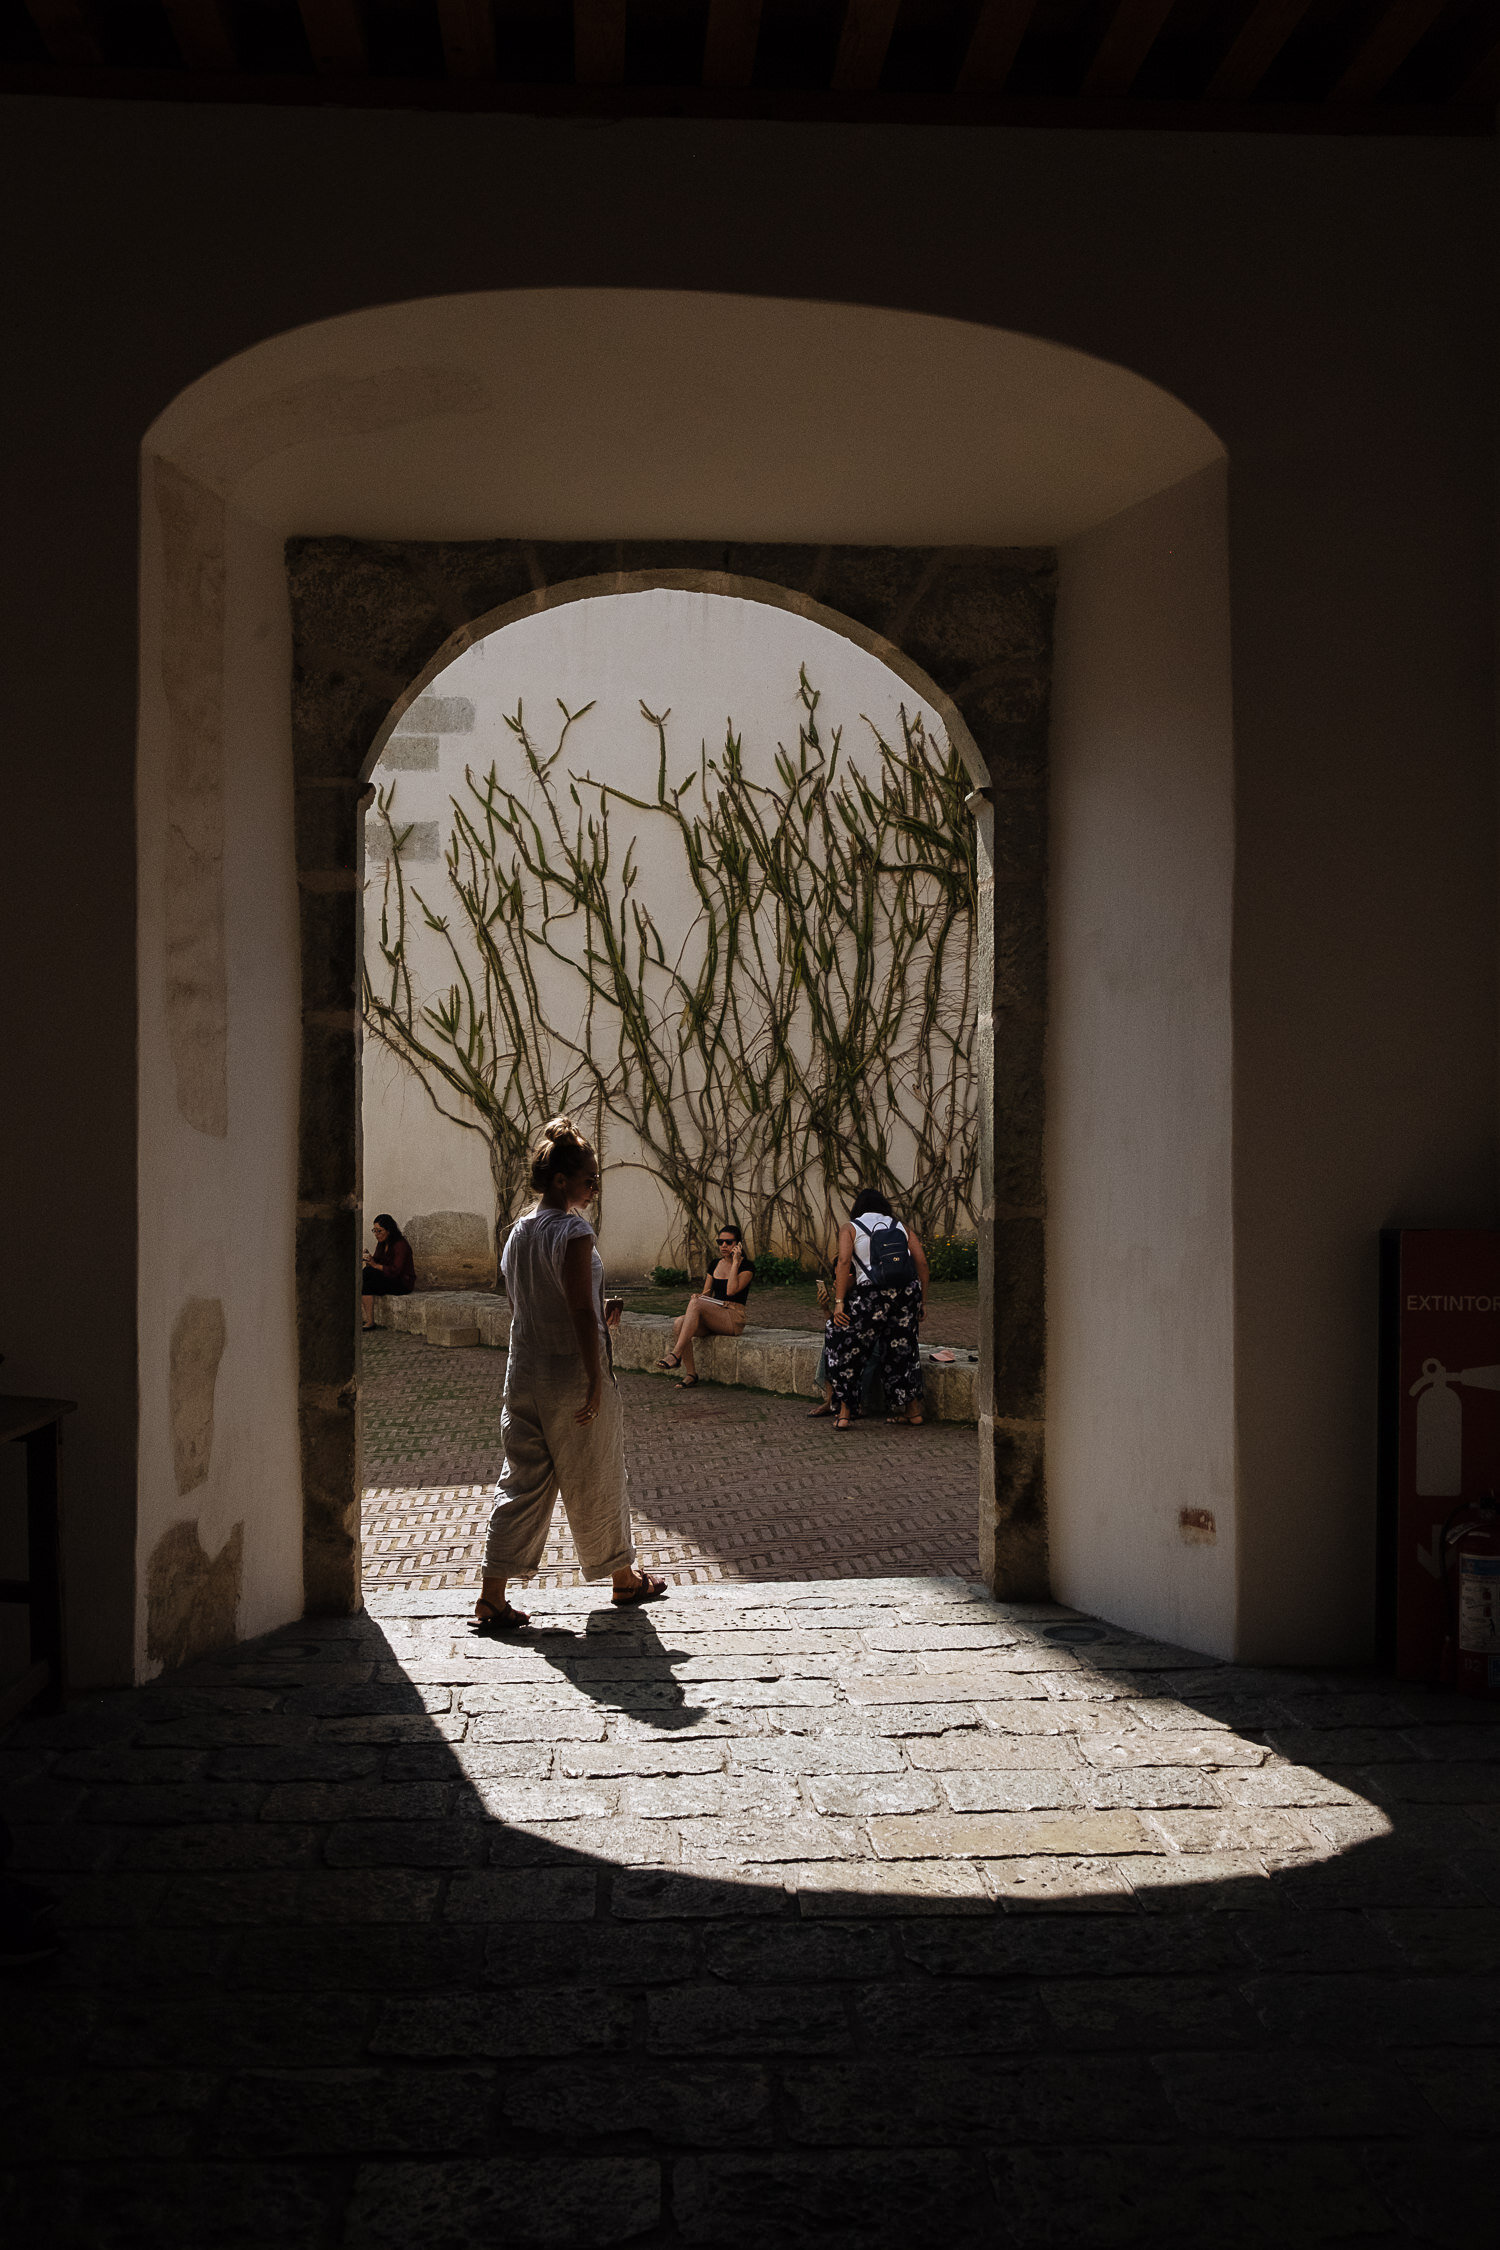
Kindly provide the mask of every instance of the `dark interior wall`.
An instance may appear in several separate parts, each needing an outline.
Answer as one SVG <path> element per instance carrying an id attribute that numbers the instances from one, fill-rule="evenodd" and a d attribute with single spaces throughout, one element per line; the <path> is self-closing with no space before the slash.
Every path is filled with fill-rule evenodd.
<path id="1" fill-rule="evenodd" d="M 133 1577 L 136 1387 L 136 1214 L 133 746 L 136 661 L 137 451 L 123 429 L 95 437 L 97 375 L 59 352 L 50 377 L 72 401 L 51 400 L 39 425 L 28 352 L 6 350 L 4 553 L 0 561 L 0 649 L 6 874 L 0 885 L 0 1181 L 4 1182 L 7 1293 L 0 1324 L 0 1382 L 7 1391 L 76 1398 L 81 1410 L 64 1424 L 62 1465 L 68 1610 L 75 1667 L 90 1679 L 130 1677 L 130 1614 L 112 1595 Z M 69 324 L 62 307 L 50 310 L 40 269 L 20 301 L 49 332 L 48 360 Z M 63 433 L 76 416 L 77 448 Z"/>
<path id="2" fill-rule="evenodd" d="M 577 127 L 533 120 L 33 102 L 3 104 L 5 425 L 15 456 L 0 600 L 11 852 L 1 903 L 9 1090 L 3 1120 L 10 1284 L 5 1385 L 80 1397 L 69 1448 L 74 1629 L 84 1677 L 123 1676 L 129 1634 L 103 1593 L 131 1568 L 134 1418 L 131 836 L 138 446 L 151 419 L 196 376 L 269 334 L 370 304 L 448 291 L 557 284 L 674 287 L 881 303 L 1017 328 L 1123 362 L 1185 398 L 1230 450 L 1239 840 L 1236 994 L 1243 1469 L 1286 1493 L 1247 1534 L 1244 1568 L 1271 1604 L 1287 1539 L 1322 1540 L 1334 1571 L 1360 1504 L 1372 1379 L 1348 1305 L 1373 1291 L 1372 1234 L 1383 1219 L 1494 1214 L 1491 308 L 1492 149 L 1478 143 L 640 123 Z M 1306 1428 L 1324 1411 L 1341 1487 L 1310 1528 Z M 1341 1323 L 1339 1353 L 1318 1358 L 1330 1319 Z"/>

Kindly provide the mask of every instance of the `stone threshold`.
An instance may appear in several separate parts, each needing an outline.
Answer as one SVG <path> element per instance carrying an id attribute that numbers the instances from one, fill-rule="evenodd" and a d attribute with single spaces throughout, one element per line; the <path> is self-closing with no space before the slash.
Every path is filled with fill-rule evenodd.
<path id="1" fill-rule="evenodd" d="M 817 1396 L 816 1371 L 823 1343 L 819 1332 L 750 1326 L 738 1337 L 698 1337 L 693 1348 L 699 1374 L 706 1382 L 807 1397 Z M 511 1312 L 507 1300 L 488 1291 L 427 1292 L 375 1300 L 375 1325 L 437 1344 L 506 1349 Z M 978 1363 L 963 1354 L 952 1364 L 933 1361 L 932 1353 L 941 1346 L 920 1347 L 925 1377 L 925 1413 L 939 1422 L 976 1424 Z M 657 1362 L 670 1347 L 672 1317 L 625 1312 L 615 1337 L 614 1362 L 621 1371 L 660 1373 Z"/>

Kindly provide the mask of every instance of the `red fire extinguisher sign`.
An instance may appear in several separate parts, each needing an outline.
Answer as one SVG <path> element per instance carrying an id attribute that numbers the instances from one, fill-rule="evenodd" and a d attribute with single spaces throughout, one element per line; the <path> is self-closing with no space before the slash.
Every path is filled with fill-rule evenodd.
<path id="1" fill-rule="evenodd" d="M 1382 1237 L 1380 1528 L 1381 1641 L 1401 1678 L 1437 1680 L 1457 1589 L 1445 1583 L 1444 1529 L 1457 1510 L 1500 1488 L 1500 1230 L 1433 1230 L 1396 1231 Z M 1477 1579 L 1469 1598 L 1477 1626 L 1480 1595 Z"/>

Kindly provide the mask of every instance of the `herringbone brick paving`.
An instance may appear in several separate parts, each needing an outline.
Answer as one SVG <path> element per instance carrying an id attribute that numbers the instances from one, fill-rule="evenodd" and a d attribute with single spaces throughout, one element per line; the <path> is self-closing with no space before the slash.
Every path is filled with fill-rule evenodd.
<path id="1" fill-rule="evenodd" d="M 972 1576 L 977 1568 L 978 1463 L 976 1433 L 966 1425 L 930 1424 L 919 1430 L 865 1423 L 843 1436 L 806 1417 L 813 1402 L 710 1385 L 685 1394 L 667 1379 L 622 1374 L 633 1529 L 643 1563 L 680 1584 L 738 1579 L 921 1574 Z M 437 1348 L 413 1337 L 379 1332 L 364 1338 L 364 1572 L 370 1589 L 400 1585 L 432 1590 L 473 1584 L 501 1455 L 498 1438 L 505 1358 L 499 1351 Z M 581 1583 L 570 1536 L 559 1505 L 536 1584 L 555 1588 Z"/>

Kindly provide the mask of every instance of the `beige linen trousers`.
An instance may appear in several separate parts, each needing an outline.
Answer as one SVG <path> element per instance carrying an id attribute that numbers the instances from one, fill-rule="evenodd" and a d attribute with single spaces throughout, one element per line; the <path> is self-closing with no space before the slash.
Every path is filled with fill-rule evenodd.
<path id="1" fill-rule="evenodd" d="M 484 1574 L 529 1577 L 541 1562 L 556 1497 L 560 1493 L 584 1578 L 594 1582 L 633 1564 L 623 1438 L 623 1410 L 605 1345 L 603 1393 L 596 1421 L 582 1426 L 574 1419 L 587 1398 L 587 1380 L 579 1353 L 513 1352 L 508 1360 L 501 1423 L 504 1457 L 489 1524 Z"/>

